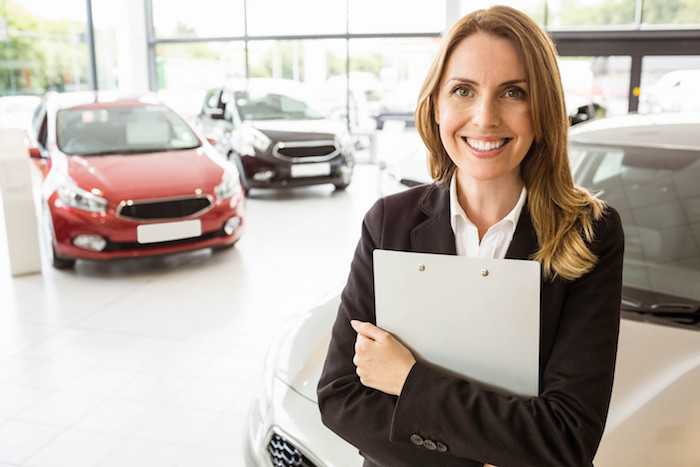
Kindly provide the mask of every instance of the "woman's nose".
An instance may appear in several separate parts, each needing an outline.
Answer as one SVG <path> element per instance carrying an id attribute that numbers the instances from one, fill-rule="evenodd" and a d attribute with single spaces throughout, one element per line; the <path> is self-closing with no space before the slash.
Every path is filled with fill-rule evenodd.
<path id="1" fill-rule="evenodd" d="M 492 99 L 482 98 L 478 102 L 474 109 L 475 113 L 473 118 L 474 124 L 481 128 L 490 128 L 498 126 L 500 119 L 496 103 L 491 100 Z"/>

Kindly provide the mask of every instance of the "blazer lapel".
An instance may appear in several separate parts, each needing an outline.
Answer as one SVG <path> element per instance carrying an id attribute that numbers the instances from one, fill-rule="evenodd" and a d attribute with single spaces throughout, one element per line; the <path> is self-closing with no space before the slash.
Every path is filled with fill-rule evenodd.
<path id="1" fill-rule="evenodd" d="M 416 225 L 411 232 L 411 243 L 413 251 L 420 252 L 456 255 L 456 249 L 454 235 L 450 224 L 449 201 L 449 190 L 433 185 L 424 193 L 419 202 L 419 208 L 427 216 L 424 221 Z M 506 258 L 519 259 L 529 259 L 532 254 L 536 252 L 538 244 L 527 202 L 521 212 L 511 243 L 506 254 Z"/>
<path id="2" fill-rule="evenodd" d="M 426 215 L 426 219 L 414 227 L 411 233 L 411 242 L 413 251 L 426 253 L 449 254 L 456 255 L 456 249 L 454 235 L 450 224 L 449 209 L 449 190 L 433 185 L 419 199 L 419 208 Z"/>
<path id="3" fill-rule="evenodd" d="M 506 258 L 519 259 L 530 259 L 530 256 L 536 252 L 538 244 L 527 202 L 522 210 L 509 248 L 506 254 Z"/>

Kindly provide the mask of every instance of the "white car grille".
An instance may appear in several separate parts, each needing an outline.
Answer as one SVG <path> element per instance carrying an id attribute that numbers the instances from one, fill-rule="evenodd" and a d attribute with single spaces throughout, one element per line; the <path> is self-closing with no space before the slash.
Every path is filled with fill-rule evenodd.
<path id="1" fill-rule="evenodd" d="M 290 442 L 285 438 L 275 433 L 272 437 L 268 446 L 268 452 L 273 466 L 278 467 L 317 467 L 314 463 L 309 460 Z"/>

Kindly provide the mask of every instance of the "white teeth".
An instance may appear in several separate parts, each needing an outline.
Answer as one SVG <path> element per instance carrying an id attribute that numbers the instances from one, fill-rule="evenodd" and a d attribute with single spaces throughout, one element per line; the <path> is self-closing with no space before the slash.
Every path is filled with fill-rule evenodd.
<path id="1" fill-rule="evenodd" d="M 499 141 L 484 141 L 467 138 L 465 140 L 470 147 L 479 151 L 488 151 L 496 149 L 502 147 L 506 143 L 507 139 L 497 140 Z"/>

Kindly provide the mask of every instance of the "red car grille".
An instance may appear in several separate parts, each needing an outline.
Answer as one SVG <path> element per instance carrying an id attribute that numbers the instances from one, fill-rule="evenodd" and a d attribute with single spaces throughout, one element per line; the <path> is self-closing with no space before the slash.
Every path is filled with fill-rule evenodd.
<path id="1" fill-rule="evenodd" d="M 211 198 L 207 196 L 193 197 L 152 201 L 121 202 L 116 215 L 125 218 L 140 220 L 156 220 L 177 219 L 191 217 L 208 209 L 212 204 Z"/>

